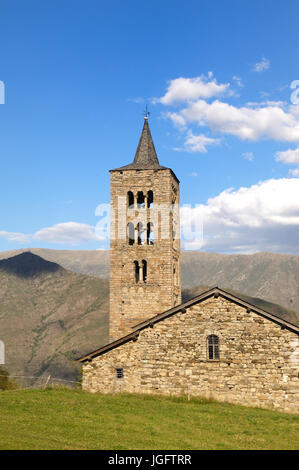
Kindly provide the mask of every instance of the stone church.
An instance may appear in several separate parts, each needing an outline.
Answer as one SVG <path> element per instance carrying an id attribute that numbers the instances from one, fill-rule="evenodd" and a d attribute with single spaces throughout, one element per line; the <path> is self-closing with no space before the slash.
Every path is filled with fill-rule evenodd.
<path id="1" fill-rule="evenodd" d="M 171 169 L 160 165 L 151 135 L 147 116 L 143 128 L 133 163 L 110 171 L 111 181 L 110 313 L 110 342 L 78 359 L 83 369 L 83 389 L 91 392 L 112 393 L 122 392 L 200 396 L 229 402 L 299 413 L 299 327 L 288 322 L 217 287 L 213 288 L 181 304 L 179 201 L 179 180 Z"/>

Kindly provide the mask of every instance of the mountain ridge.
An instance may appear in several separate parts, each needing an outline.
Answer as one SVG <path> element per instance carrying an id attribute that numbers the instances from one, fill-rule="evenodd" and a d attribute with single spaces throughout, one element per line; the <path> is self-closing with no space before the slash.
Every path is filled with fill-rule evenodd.
<path id="1" fill-rule="evenodd" d="M 65 269 L 57 264 L 45 260 L 34 254 L 22 254 L 0 261 L 0 338 L 5 344 L 5 360 L 6 366 L 10 373 L 24 376 L 39 377 L 46 373 L 61 379 L 74 380 L 78 374 L 80 369 L 74 362 L 74 358 L 83 351 L 89 351 L 89 347 L 96 348 L 100 344 L 105 344 L 108 340 L 108 280 L 78 274 Z"/>
<path id="2" fill-rule="evenodd" d="M 75 358 L 108 343 L 109 301 L 109 283 L 107 279 L 74 272 L 52 261 L 46 260 L 31 251 L 12 252 L 13 256 L 6 258 L 0 255 L 0 338 L 6 342 L 6 363 L 10 373 L 40 377 L 45 374 L 68 380 L 75 380 L 79 371 L 79 366 L 73 362 Z M 216 282 L 198 284 L 197 286 L 185 287 L 182 292 L 183 302 L 216 285 L 225 289 L 238 297 L 290 322 L 299 325 L 299 314 L 293 310 L 274 302 L 255 296 L 250 296 L 239 290 L 223 286 Z M 200 256 L 205 262 L 201 268 L 208 271 L 210 279 L 217 268 L 223 274 L 225 266 L 219 265 L 219 258 L 216 253 L 211 261 L 211 256 Z M 184 275 L 191 275 L 192 281 L 197 282 L 204 277 L 198 268 L 196 258 L 193 266 L 189 269 L 190 260 L 183 259 Z M 99 272 L 104 272 L 108 254 L 105 252 Z M 93 267 L 100 257 L 95 256 L 95 252 L 91 252 L 87 255 L 97 258 L 92 260 Z M 48 257 L 57 258 L 62 253 L 49 252 Z M 75 266 L 80 260 L 80 254 L 76 253 Z M 72 252 L 68 252 L 66 258 L 72 256 Z M 236 266 L 232 272 L 236 275 Z M 70 258 L 67 263 L 72 264 Z"/>
<path id="3" fill-rule="evenodd" d="M 232 289 L 238 292 L 282 305 L 287 308 L 299 312 L 299 255 L 277 254 L 266 252 L 261 252 L 253 254 L 220 254 L 215 252 L 211 253 L 195 251 L 181 251 L 182 288 L 191 288 L 203 285 L 217 285 L 225 289 Z M 109 279 L 109 250 L 56 250 L 37 248 L 31 248 L 30 251 L 49 261 L 55 262 L 64 268 L 80 274 Z M 0 259 L 7 258 L 28 250 L 28 249 L 0 252 Z"/>

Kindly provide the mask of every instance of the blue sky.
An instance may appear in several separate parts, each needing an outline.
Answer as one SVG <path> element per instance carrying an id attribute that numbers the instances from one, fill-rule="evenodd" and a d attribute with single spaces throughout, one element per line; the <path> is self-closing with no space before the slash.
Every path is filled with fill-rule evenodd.
<path id="1" fill-rule="evenodd" d="M 262 251 L 299 254 L 299 108 L 296 91 L 299 87 L 298 30 L 299 1 L 244 0 L 150 1 L 137 0 L 119 1 L 68 0 L 52 1 L 1 0 L 0 33 L 1 47 L 0 80 L 5 86 L 5 103 L 0 105 L 1 201 L 0 250 L 34 247 L 62 249 L 94 249 L 108 247 L 107 243 L 96 239 L 93 228 L 99 220 L 94 211 L 99 204 L 109 202 L 109 169 L 130 163 L 133 159 L 143 123 L 143 112 L 146 102 L 150 108 L 150 125 L 160 163 L 173 169 L 181 182 L 181 204 L 191 206 L 189 212 L 182 208 L 182 223 L 184 227 L 187 211 L 195 221 L 203 220 L 204 240 L 182 244 L 184 248 L 227 253 L 247 253 Z"/>

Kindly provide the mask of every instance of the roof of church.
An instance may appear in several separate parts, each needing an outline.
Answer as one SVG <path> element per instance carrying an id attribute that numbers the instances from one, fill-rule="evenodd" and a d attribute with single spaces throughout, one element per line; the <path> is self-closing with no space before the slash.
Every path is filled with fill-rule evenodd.
<path id="1" fill-rule="evenodd" d="M 127 165 L 110 171 L 128 170 L 141 169 L 141 170 L 148 169 L 168 169 L 165 167 L 160 165 L 152 138 L 148 122 L 148 118 L 146 116 L 144 119 L 144 123 L 141 135 L 136 152 L 134 160 L 132 163 Z"/>
<path id="2" fill-rule="evenodd" d="M 127 335 L 92 352 L 77 359 L 78 362 L 85 362 L 90 360 L 94 357 L 101 355 L 119 346 L 132 340 L 138 340 L 139 332 L 142 330 L 149 327 L 153 327 L 154 324 L 180 312 L 185 314 L 186 308 L 198 303 L 212 296 L 216 297 L 220 296 L 246 308 L 248 311 L 252 311 L 278 324 L 283 328 L 285 328 L 299 334 L 299 327 L 291 323 L 244 300 L 218 287 L 214 287 L 187 301 L 166 311 L 149 318 L 149 319 L 134 326 L 134 331 Z"/>

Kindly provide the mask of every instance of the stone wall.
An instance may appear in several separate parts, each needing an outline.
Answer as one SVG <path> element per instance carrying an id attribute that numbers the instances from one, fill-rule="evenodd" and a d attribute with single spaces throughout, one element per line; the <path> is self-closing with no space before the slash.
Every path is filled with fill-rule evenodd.
<path id="1" fill-rule="evenodd" d="M 209 298 L 188 308 L 186 313 L 178 313 L 140 331 L 138 339 L 124 344 L 83 364 L 83 388 L 92 392 L 110 393 L 117 392 L 126 392 L 160 394 L 187 394 L 214 398 L 221 401 L 268 408 L 274 408 L 282 411 L 299 412 L 299 338 L 297 334 L 252 311 L 248 312 L 245 308 L 223 297 Z M 219 336 L 220 356 L 219 360 L 209 361 L 207 351 L 207 337 L 210 333 Z M 124 378 L 116 378 L 116 368 L 123 368 Z"/>
<path id="2" fill-rule="evenodd" d="M 172 215 L 166 214 L 173 202 L 179 207 L 179 184 L 170 169 L 160 169 L 156 170 L 129 170 L 123 171 L 115 170 L 111 171 L 111 205 L 114 215 L 111 219 L 110 266 L 110 341 L 123 336 L 131 331 L 131 327 L 155 314 L 162 312 L 181 303 L 180 249 L 180 242 L 178 238 L 173 241 L 172 230 L 174 223 Z M 149 222 L 153 222 L 154 236 L 154 243 L 138 245 L 137 225 L 141 221 L 145 228 Z M 146 196 L 149 191 L 153 191 L 154 199 L 154 205 L 153 209 L 143 208 L 137 208 L 136 201 L 139 190 Z M 142 279 L 137 283 L 135 277 L 134 262 L 137 261 L 141 267 L 144 259 L 147 263 L 147 279 L 144 283 Z M 135 229 L 135 243 L 130 246 L 127 231 L 127 223 L 132 223 Z M 135 208 L 127 211 L 129 190 L 134 194 Z M 179 213 L 175 221 L 179 231 Z M 157 211 L 158 207 L 162 209 L 162 213 Z M 166 224 L 165 231 L 162 224 Z"/>

